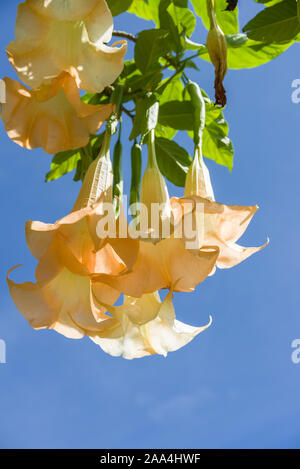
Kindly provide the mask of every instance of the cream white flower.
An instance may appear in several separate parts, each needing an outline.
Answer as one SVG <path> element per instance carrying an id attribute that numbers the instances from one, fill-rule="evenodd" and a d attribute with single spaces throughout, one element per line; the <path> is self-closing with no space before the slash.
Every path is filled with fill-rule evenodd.
<path id="1" fill-rule="evenodd" d="M 211 320 L 206 326 L 200 327 L 195 327 L 188 325 L 176 320 L 174 307 L 172 301 L 172 292 L 171 290 L 162 303 L 158 292 L 144 295 L 138 299 L 130 297 L 125 297 L 123 305 L 118 307 L 111 307 L 107 305 L 108 310 L 113 319 L 117 320 L 119 324 L 113 324 L 105 330 L 98 332 L 87 332 L 87 335 L 107 353 L 113 356 L 122 356 L 127 359 L 139 358 L 156 354 L 167 356 L 168 352 L 172 352 L 177 350 L 188 344 L 191 340 L 210 326 Z"/>

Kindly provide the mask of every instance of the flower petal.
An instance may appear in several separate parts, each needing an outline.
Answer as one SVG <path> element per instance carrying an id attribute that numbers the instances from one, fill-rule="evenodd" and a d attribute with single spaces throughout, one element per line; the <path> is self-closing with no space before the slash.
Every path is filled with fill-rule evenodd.
<path id="1" fill-rule="evenodd" d="M 32 255 L 37 259 L 41 259 L 48 249 L 53 239 L 54 234 L 58 228 L 58 226 L 54 224 L 47 224 L 37 221 L 27 221 L 25 227 L 26 242 Z"/>
<path id="2" fill-rule="evenodd" d="M 2 118 L 8 135 L 14 142 L 27 149 L 42 147 L 46 153 L 51 154 L 84 146 L 89 142 L 90 134 L 96 132 L 113 111 L 113 105 L 93 106 L 81 102 L 78 89 L 73 79 L 67 74 L 63 74 L 58 78 L 52 81 L 50 85 L 36 91 L 30 91 L 16 81 L 8 78 L 4 79 L 6 86 L 6 102 L 2 107 Z"/>
<path id="3" fill-rule="evenodd" d="M 19 5 L 16 26 L 16 39 L 7 46 L 7 53 L 10 61 L 25 84 L 37 89 L 44 81 L 55 77 L 64 71 L 69 72 L 75 79 L 78 87 L 93 93 L 100 92 L 107 86 L 113 83 L 123 70 L 123 61 L 127 47 L 126 41 L 119 41 L 121 47 L 110 47 L 105 44 L 110 41 L 113 27 L 113 22 L 111 14 L 104 0 L 92 0 L 81 2 L 73 0 L 64 1 L 58 0 L 29 0 Z"/>
<path id="4" fill-rule="evenodd" d="M 105 6 L 105 2 L 102 0 L 86 0 L 82 1 L 74 0 L 28 0 L 24 4 L 20 4 L 30 8 L 34 11 L 43 16 L 60 21 L 73 21 L 80 20 L 84 18 L 93 12 L 96 7 L 100 5 Z M 106 9 L 108 10 L 107 4 Z"/>
<path id="5" fill-rule="evenodd" d="M 140 247 L 136 262 L 131 272 L 126 273 L 114 276 L 108 275 L 101 275 L 93 277 L 96 284 L 99 281 L 105 283 L 125 294 L 132 297 L 138 298 L 147 293 L 151 293 L 155 291 L 168 286 L 169 282 L 165 280 L 165 275 L 160 264 L 161 260 L 157 258 L 156 251 L 156 247 L 150 243 L 140 242 Z"/>
<path id="6" fill-rule="evenodd" d="M 39 282 L 35 284 L 28 282 L 21 284 L 15 284 L 8 276 L 7 280 L 12 298 L 16 306 L 21 313 L 29 322 L 32 327 L 36 329 L 40 329 L 44 328 L 53 329 L 69 338 L 80 338 L 84 336 L 85 330 L 94 331 L 100 331 L 109 326 L 115 325 L 117 321 L 110 318 L 105 312 L 105 307 L 97 308 L 97 306 L 91 303 L 92 288 L 90 279 L 75 275 L 66 269 L 63 269 L 52 279 L 48 282 Z M 101 291 L 102 298 L 109 304 L 113 304 L 116 300 L 119 294 L 103 284 Z"/>
<path id="7" fill-rule="evenodd" d="M 244 247 L 239 245 L 235 243 L 224 243 L 221 241 L 219 242 L 220 250 L 220 255 L 217 262 L 217 266 L 221 269 L 226 268 L 230 268 L 235 266 L 247 259 L 249 257 L 263 249 L 269 244 L 269 239 L 264 245 L 257 247 Z"/>
<path id="8" fill-rule="evenodd" d="M 176 351 L 189 343 L 199 334 L 208 328 L 212 322 L 212 317 L 207 325 L 200 327 L 194 327 L 181 322 L 175 319 L 175 313 L 172 301 L 172 292 L 170 292 L 161 306 L 159 317 L 154 321 L 150 322 L 147 326 L 147 336 L 155 353 L 165 356 L 170 352 Z"/>
<path id="9" fill-rule="evenodd" d="M 195 252 L 189 252 L 186 248 L 185 243 L 180 239 L 171 238 L 164 240 L 158 244 L 159 253 L 158 256 L 163 260 L 165 268 L 166 275 L 168 279 L 168 284 L 164 287 L 174 285 L 174 291 L 188 292 L 193 291 L 198 284 L 204 281 L 213 269 L 219 254 L 219 249 L 215 246 L 211 246 L 207 248 L 203 247 Z"/>
<path id="10" fill-rule="evenodd" d="M 155 354 L 166 356 L 168 352 L 177 350 L 187 344 L 197 335 L 210 326 L 211 322 L 207 325 L 203 327 L 192 327 L 176 320 L 174 308 L 172 302 L 172 291 L 168 294 L 163 303 L 161 303 L 158 292 L 149 295 L 145 295 L 141 298 L 133 302 L 133 298 L 127 298 L 123 306 L 111 309 L 111 313 L 117 315 L 120 321 L 120 325 L 106 330 L 99 333 L 88 334 L 93 342 L 97 344 L 107 353 L 113 356 L 122 356 L 127 359 L 139 358 Z M 149 321 L 139 325 L 136 318 L 143 309 L 148 310 Z M 130 306 L 136 306 L 137 311 L 134 315 Z M 131 321 L 134 317 L 135 321 Z"/>
<path id="11" fill-rule="evenodd" d="M 176 224 L 178 223 L 183 215 L 191 211 L 192 203 L 194 208 L 194 213 L 198 212 L 203 217 L 204 229 L 204 236 L 203 243 L 207 246 L 214 245 L 219 247 L 220 253 L 217 262 L 218 268 L 229 268 L 238 264 L 248 258 L 248 257 L 264 248 L 268 243 L 258 247 L 245 247 L 239 246 L 236 242 L 244 233 L 258 208 L 257 206 L 230 206 L 210 201 L 210 200 L 195 196 L 190 196 L 181 199 L 173 198 L 171 202 L 173 212 Z"/>
<path id="12" fill-rule="evenodd" d="M 126 295 L 138 298 L 147 293 L 152 293 L 157 290 L 168 288 L 175 284 L 175 291 L 188 292 L 193 291 L 197 285 L 206 279 L 213 269 L 217 260 L 219 253 L 219 248 L 215 246 L 198 250 L 194 253 L 187 250 L 183 240 L 172 238 L 168 238 L 153 246 L 151 242 L 140 242 L 140 248 L 137 260 L 131 272 L 115 276 L 103 275 L 95 276 L 94 280 L 106 283 Z"/>
<path id="13" fill-rule="evenodd" d="M 9 274 L 15 269 L 21 266 L 17 266 L 8 271 L 7 281 L 11 296 L 16 307 L 34 329 L 50 328 L 56 321 L 59 313 L 60 305 L 59 301 L 57 301 L 45 285 L 40 285 L 29 282 L 17 284 L 9 278 Z"/>

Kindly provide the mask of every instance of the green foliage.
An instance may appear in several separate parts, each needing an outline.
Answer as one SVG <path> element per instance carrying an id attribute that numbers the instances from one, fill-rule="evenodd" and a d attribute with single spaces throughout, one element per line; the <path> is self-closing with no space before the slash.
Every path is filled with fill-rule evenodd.
<path id="1" fill-rule="evenodd" d="M 197 19 L 201 20 L 206 30 L 210 28 L 206 0 L 107 0 L 114 16 L 127 12 L 145 20 L 145 29 L 139 32 L 136 37 L 128 35 L 134 47 L 133 57 L 125 62 L 123 72 L 113 85 L 96 94 L 86 93 L 81 99 L 92 106 L 110 102 L 115 89 L 122 89 L 118 116 L 132 124 L 129 134 L 121 138 L 133 141 L 131 160 L 132 168 L 131 201 L 139 201 L 140 192 L 142 157 L 141 146 L 150 130 L 155 129 L 157 160 L 160 169 L 167 179 L 178 186 L 184 186 L 186 174 L 191 162 L 188 152 L 172 139 L 177 135 L 179 143 L 183 132 L 193 138 L 196 145 L 202 144 L 203 155 L 232 170 L 234 156 L 233 145 L 229 137 L 229 127 L 223 115 L 223 109 L 215 105 L 201 88 L 201 61 L 210 61 L 206 47 L 206 33 L 198 38 L 203 29 L 197 30 Z M 256 0 L 258 13 L 240 30 L 237 3 L 224 0 L 216 0 L 216 20 L 226 36 L 228 55 L 227 59 L 229 69 L 253 68 L 266 63 L 277 57 L 300 38 L 300 7 L 296 0 Z M 82 180 L 89 165 L 99 154 L 104 134 L 90 136 L 90 143 L 86 147 L 61 153 L 54 156 L 50 170 L 46 177 L 46 181 L 52 181 L 71 171 L 76 170 L 74 180 Z M 121 158 L 121 143 L 119 139 L 114 151 L 115 197 L 121 197 L 123 184 Z M 188 79 L 192 69 L 194 84 Z"/>
<path id="2" fill-rule="evenodd" d="M 133 0 L 132 4 L 128 10 L 129 13 L 132 13 L 139 17 L 140 17 L 146 20 L 152 20 L 157 24 L 159 24 L 159 12 L 158 14 L 159 6 L 159 1 L 157 0 L 150 0 L 146 1 L 142 0 Z"/>
<path id="3" fill-rule="evenodd" d="M 133 1 L 134 0 L 107 0 L 107 2 L 113 16 L 116 16 L 128 10 L 128 9 L 131 5 Z"/>
<path id="4" fill-rule="evenodd" d="M 237 8 L 233 11 L 226 11 L 227 4 L 225 0 L 216 0 L 216 15 L 218 23 L 224 34 L 234 34 L 239 32 L 238 12 Z M 192 0 L 192 4 L 194 8 L 197 15 L 201 18 L 204 25 L 208 30 L 210 26 L 209 18 L 207 13 L 206 0 L 201 1 L 197 0 Z"/>
<path id="5" fill-rule="evenodd" d="M 178 130 L 193 130 L 193 109 L 191 103 L 188 101 L 181 101 L 176 100 L 167 102 L 160 106 L 159 117 L 159 124 Z"/>
<path id="6" fill-rule="evenodd" d="M 71 171 L 77 168 L 78 161 L 81 159 L 81 154 L 80 149 L 76 149 L 58 153 L 55 155 L 52 161 L 50 171 L 46 175 L 46 182 L 55 180 L 66 174 Z"/>
<path id="7" fill-rule="evenodd" d="M 185 183 L 186 174 L 192 161 L 187 151 L 180 146 L 174 141 L 164 138 L 158 137 L 155 142 L 157 161 L 159 168 L 161 172 L 169 181 L 178 186 L 183 187 Z"/>
<path id="8" fill-rule="evenodd" d="M 250 21 L 246 25 L 242 30 L 247 33 L 249 38 L 257 41 L 261 41 L 265 43 L 277 43 L 288 42 L 295 38 L 300 31 L 300 24 L 298 14 L 297 0 L 284 0 L 265 9 L 259 13 Z"/>
<path id="9" fill-rule="evenodd" d="M 163 56 L 169 52 L 169 45 L 167 40 L 168 32 L 160 29 L 153 29 L 141 32 L 138 37 L 135 48 L 135 62 L 137 67 L 143 74 L 147 74 L 161 69 L 161 66 L 159 62 L 159 58 Z"/>
<path id="10" fill-rule="evenodd" d="M 137 101 L 136 110 L 136 116 L 134 120 L 133 127 L 129 140 L 135 140 L 140 134 L 143 138 L 150 130 L 155 129 L 157 124 L 158 104 L 156 97 L 152 94 L 148 93 L 145 97 L 141 98 Z"/>

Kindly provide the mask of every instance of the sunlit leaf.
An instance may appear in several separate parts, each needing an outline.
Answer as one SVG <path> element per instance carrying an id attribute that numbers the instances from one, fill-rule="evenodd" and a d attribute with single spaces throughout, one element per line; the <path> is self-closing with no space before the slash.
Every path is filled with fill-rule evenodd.
<path id="1" fill-rule="evenodd" d="M 169 181 L 178 186 L 183 187 L 185 184 L 186 174 L 192 161 L 191 158 L 186 150 L 173 141 L 165 138 L 156 138 L 155 144 L 156 150 L 157 160 L 159 168 L 162 173 Z"/>
<path id="2" fill-rule="evenodd" d="M 297 0 L 283 0 L 283 1 L 270 7 L 265 8 L 265 9 L 257 14 L 252 20 L 247 23 L 243 29 L 247 34 L 250 39 L 267 43 L 279 43 L 291 41 L 300 31 L 300 25 L 297 8 Z"/>
<path id="3" fill-rule="evenodd" d="M 216 14 L 218 23 L 225 35 L 226 34 L 231 34 L 238 33 L 239 31 L 238 12 L 237 8 L 233 11 L 226 11 L 227 4 L 226 0 L 216 0 Z M 206 0 L 190 0 L 193 6 L 197 15 L 201 18 L 204 25 L 208 30 L 210 26 L 209 16 L 208 18 Z"/>

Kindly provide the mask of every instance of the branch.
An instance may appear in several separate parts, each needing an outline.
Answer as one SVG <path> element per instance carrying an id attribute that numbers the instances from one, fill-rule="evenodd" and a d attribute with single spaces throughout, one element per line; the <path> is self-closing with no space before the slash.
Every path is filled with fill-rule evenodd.
<path id="1" fill-rule="evenodd" d="M 121 108 L 122 111 L 133 120 L 134 120 L 134 115 L 122 105 Z"/>
<path id="2" fill-rule="evenodd" d="M 134 42 L 138 41 L 137 40 L 137 39 L 133 34 L 122 31 L 113 31 L 112 35 L 118 37 L 125 38 Z"/>

